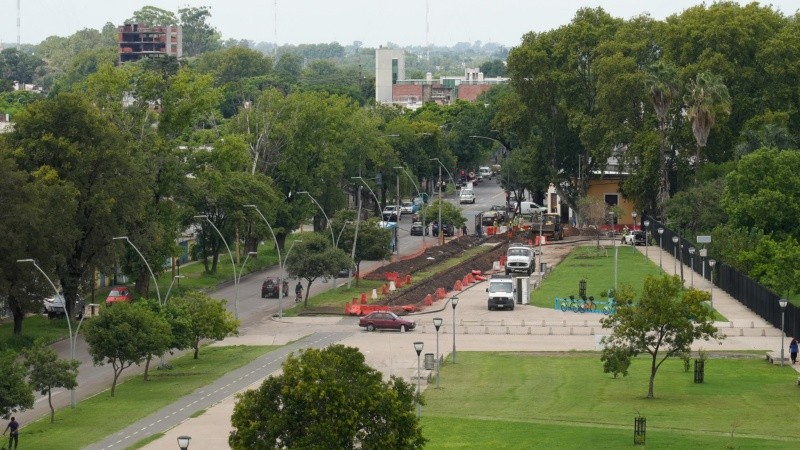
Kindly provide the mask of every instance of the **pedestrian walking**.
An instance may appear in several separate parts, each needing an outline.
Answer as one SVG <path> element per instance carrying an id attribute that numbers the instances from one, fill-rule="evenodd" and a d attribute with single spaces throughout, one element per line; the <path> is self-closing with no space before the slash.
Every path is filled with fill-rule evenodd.
<path id="1" fill-rule="evenodd" d="M 3 433 L 3 437 L 10 429 L 9 440 L 9 450 L 13 449 L 17 449 L 18 443 L 18 434 L 19 424 L 16 420 L 15 417 L 11 417 L 11 419 Z"/>
<path id="2" fill-rule="evenodd" d="M 299 280 L 296 286 L 295 285 L 296 299 L 296 303 L 300 303 L 302 299 L 302 295 L 303 289 L 302 285 L 300 281 Z"/>
<path id="3" fill-rule="evenodd" d="M 463 236 L 467 236 L 468 234 L 468 228 L 466 224 L 462 225 L 462 234 Z"/>
<path id="4" fill-rule="evenodd" d="M 790 355 L 792 363 L 793 364 L 795 364 L 797 360 L 798 348 L 798 341 L 794 338 L 790 341 L 789 347 Z"/>

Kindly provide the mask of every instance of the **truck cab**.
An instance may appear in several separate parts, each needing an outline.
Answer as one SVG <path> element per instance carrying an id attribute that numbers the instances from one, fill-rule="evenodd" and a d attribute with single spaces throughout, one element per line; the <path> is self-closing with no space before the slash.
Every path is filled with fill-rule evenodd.
<path id="1" fill-rule="evenodd" d="M 519 244 L 511 244 L 507 251 L 505 269 L 505 274 L 508 275 L 512 272 L 522 272 L 530 276 L 533 271 L 535 260 L 535 251 L 531 246 Z"/>
<path id="2" fill-rule="evenodd" d="M 513 310 L 515 305 L 514 298 L 515 289 L 514 288 L 514 281 L 512 277 L 499 275 L 500 276 L 492 276 L 488 282 L 489 284 L 486 290 L 488 294 L 488 310 L 503 309 Z"/>

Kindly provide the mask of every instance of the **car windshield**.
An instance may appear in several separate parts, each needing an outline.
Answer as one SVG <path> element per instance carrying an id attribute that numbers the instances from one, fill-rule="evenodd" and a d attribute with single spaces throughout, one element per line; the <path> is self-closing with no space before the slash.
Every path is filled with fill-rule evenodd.
<path id="1" fill-rule="evenodd" d="M 513 248 L 509 249 L 508 254 L 510 256 L 530 256 L 530 250 L 521 248 Z"/>
<path id="2" fill-rule="evenodd" d="M 127 291 L 118 289 L 112 289 L 109 294 L 109 296 L 123 296 L 127 295 Z"/>
<path id="3" fill-rule="evenodd" d="M 410 208 L 414 206 L 414 203 L 410 202 L 405 202 L 401 205 L 404 207 L 408 207 Z"/>
<path id="4" fill-rule="evenodd" d="M 489 292 L 492 293 L 502 292 L 505 293 L 511 293 L 513 289 L 512 282 L 494 282 L 489 284 Z"/>

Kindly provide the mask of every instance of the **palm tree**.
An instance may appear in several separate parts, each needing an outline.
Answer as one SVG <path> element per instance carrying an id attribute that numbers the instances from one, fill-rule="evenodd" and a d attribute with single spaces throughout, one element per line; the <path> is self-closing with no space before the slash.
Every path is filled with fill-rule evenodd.
<path id="1" fill-rule="evenodd" d="M 699 181 L 699 175 L 702 162 L 700 153 L 702 148 L 706 146 L 708 137 L 715 122 L 717 113 L 730 114 L 731 101 L 728 89 L 720 77 L 708 72 L 702 72 L 697 74 L 696 78 L 689 83 L 684 101 L 687 109 L 687 115 L 692 124 L 692 129 L 697 145 L 695 159 L 695 186 Z"/>
<path id="2" fill-rule="evenodd" d="M 673 101 L 678 94 L 678 90 L 675 83 L 676 73 L 675 67 L 660 60 L 650 67 L 646 81 L 650 94 L 651 101 L 658 119 L 659 135 L 659 177 L 660 181 L 657 202 L 658 213 L 663 217 L 664 206 L 669 197 L 669 180 L 666 167 L 666 132 L 669 110 Z"/>

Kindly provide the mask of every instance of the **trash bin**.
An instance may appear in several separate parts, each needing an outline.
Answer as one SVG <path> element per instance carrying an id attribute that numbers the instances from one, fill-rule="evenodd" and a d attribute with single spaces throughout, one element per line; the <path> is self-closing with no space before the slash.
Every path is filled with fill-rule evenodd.
<path id="1" fill-rule="evenodd" d="M 541 262 L 540 265 L 540 271 L 543 275 L 547 270 L 547 263 L 545 262 Z"/>
<path id="2" fill-rule="evenodd" d="M 433 370 L 435 367 L 435 358 L 433 353 L 425 353 L 424 358 L 424 369 L 427 370 Z"/>

